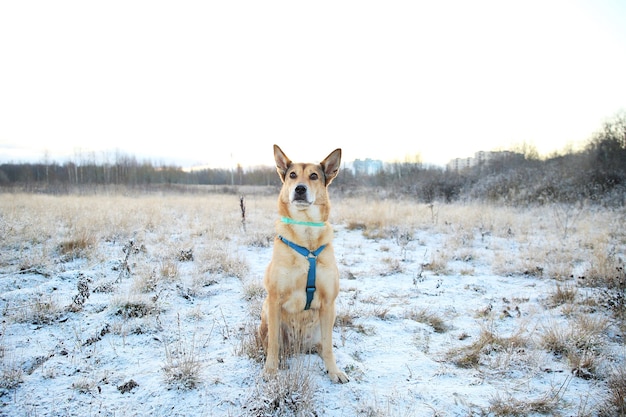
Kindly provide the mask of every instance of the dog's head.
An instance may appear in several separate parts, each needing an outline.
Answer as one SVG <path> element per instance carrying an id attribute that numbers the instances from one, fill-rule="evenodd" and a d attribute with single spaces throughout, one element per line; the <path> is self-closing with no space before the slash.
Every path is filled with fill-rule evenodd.
<path id="1" fill-rule="evenodd" d="M 341 158 L 341 149 L 336 149 L 330 154 L 319 164 L 311 163 L 293 163 L 277 145 L 274 145 L 274 153 L 278 175 L 283 183 L 283 187 L 281 193 L 281 201 L 291 206 L 300 210 L 305 210 L 315 204 L 327 204 L 327 193 L 326 189 L 337 175 L 339 170 Z"/>

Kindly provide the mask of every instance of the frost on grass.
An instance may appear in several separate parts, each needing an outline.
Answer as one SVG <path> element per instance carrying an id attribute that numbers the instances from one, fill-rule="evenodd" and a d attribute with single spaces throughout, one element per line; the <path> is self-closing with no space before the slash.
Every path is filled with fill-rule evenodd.
<path id="1" fill-rule="evenodd" d="M 52 295 L 46 294 L 33 294 L 32 298 L 22 301 L 9 311 L 9 316 L 15 321 L 19 323 L 28 323 L 36 325 L 46 325 L 55 323 L 63 314 L 64 310 L 55 299 Z"/>
<path id="2" fill-rule="evenodd" d="M 196 340 L 196 334 L 186 335 L 184 331 L 180 316 L 177 316 L 177 329 L 176 340 L 172 342 L 167 341 L 167 335 L 163 343 L 165 354 L 165 362 L 162 368 L 168 386 L 180 389 L 188 390 L 196 388 L 201 381 L 201 374 L 203 366 Z"/>
<path id="3" fill-rule="evenodd" d="M 290 416 L 305 417 L 317 415 L 318 404 L 314 401 L 314 393 L 318 390 L 310 365 L 301 359 L 290 360 L 288 369 L 281 373 L 274 376 L 268 376 L 262 379 L 258 379 L 252 394 L 246 403 L 245 409 L 249 416 Z"/>
<path id="4" fill-rule="evenodd" d="M 0 257 L 0 398 L 3 415 L 125 415 L 131 410 L 140 415 L 300 415 L 304 416 L 453 415 L 624 415 L 624 364 L 623 349 L 626 237 L 621 212 L 601 208 L 567 213 L 564 207 L 501 207 L 471 203 L 418 205 L 414 201 L 336 198 L 332 216 L 341 279 L 333 341 L 338 364 L 352 379 L 345 387 L 330 384 L 318 355 L 298 354 L 286 359 L 276 377 L 263 378 L 264 355 L 257 331 L 264 292 L 262 280 L 272 249 L 275 197 L 256 197 L 247 201 L 245 230 L 241 227 L 239 201 L 237 195 L 181 196 L 121 196 L 56 197 L 22 196 L 0 201 L 3 217 Z"/>
<path id="5" fill-rule="evenodd" d="M 172 344 L 165 344 L 165 363 L 163 366 L 163 370 L 167 384 L 172 387 L 180 389 L 194 389 L 200 382 L 200 376 L 202 368 L 202 364 L 195 346 L 195 340 L 189 341 L 179 341 Z"/>

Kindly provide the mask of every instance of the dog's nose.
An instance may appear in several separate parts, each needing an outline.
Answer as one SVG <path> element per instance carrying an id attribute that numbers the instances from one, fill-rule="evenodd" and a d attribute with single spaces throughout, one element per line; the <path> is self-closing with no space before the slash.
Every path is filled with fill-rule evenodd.
<path id="1" fill-rule="evenodd" d="M 305 194 L 307 190 L 306 186 L 302 185 L 298 185 L 297 187 L 296 185 L 295 191 L 297 195 L 301 195 Z"/>

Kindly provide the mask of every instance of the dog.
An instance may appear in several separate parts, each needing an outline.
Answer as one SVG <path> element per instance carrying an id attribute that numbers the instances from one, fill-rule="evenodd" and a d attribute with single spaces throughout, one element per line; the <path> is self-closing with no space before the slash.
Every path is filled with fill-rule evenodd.
<path id="1" fill-rule="evenodd" d="M 320 163 L 293 163 L 278 146 L 274 145 L 276 168 L 282 184 L 278 200 L 278 214 L 280 218 L 276 224 L 277 235 L 274 241 L 272 257 L 264 275 L 264 286 L 267 292 L 262 308 L 259 335 L 266 353 L 265 372 L 268 376 L 276 374 L 279 364 L 279 356 L 292 348 L 299 351 L 317 352 L 323 360 L 329 376 L 334 383 L 345 383 L 349 381 L 347 375 L 338 368 L 333 352 L 332 332 L 335 320 L 335 301 L 339 291 L 339 273 L 332 245 L 333 231 L 328 221 L 330 209 L 328 187 L 337 175 L 340 167 L 341 149 L 334 150 Z"/>

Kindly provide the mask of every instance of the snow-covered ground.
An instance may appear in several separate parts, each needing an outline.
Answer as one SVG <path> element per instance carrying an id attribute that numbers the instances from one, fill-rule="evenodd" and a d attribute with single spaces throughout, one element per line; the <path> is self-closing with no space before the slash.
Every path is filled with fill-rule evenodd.
<path id="1" fill-rule="evenodd" d="M 287 406 L 278 406 L 261 375 L 262 363 L 246 352 L 251 346 L 262 292 L 258 290 L 270 255 L 271 218 L 256 225 L 253 217 L 244 231 L 214 237 L 211 226 L 200 232 L 172 234 L 155 226 L 131 237 L 108 238 L 98 242 L 98 255 L 63 258 L 51 252 L 43 255 L 57 260 L 45 267 L 34 264 L 23 267 L 25 257 L 41 243 L 24 244 L 3 255 L 0 272 L 0 308 L 3 314 L 0 341 L 1 368 L 0 416 L 225 416 L 283 414 L 297 408 L 305 415 L 330 416 L 434 416 L 498 415 L 496 404 L 529 404 L 526 412 L 540 411 L 542 403 L 551 415 L 594 415 L 605 399 L 607 388 L 604 378 L 580 377 L 567 358 L 544 347 L 542 336 L 552 329 L 570 329 L 581 310 L 580 299 L 593 298 L 599 289 L 578 290 L 578 302 L 554 305 L 549 301 L 561 283 L 549 278 L 518 274 L 508 276 L 494 272 L 494 248 L 498 248 L 499 267 L 520 257 L 518 244 L 505 236 L 486 234 L 478 227 L 467 231 L 462 250 L 437 269 L 432 265 L 447 248 L 451 238 L 440 228 L 414 228 L 406 232 L 366 238 L 362 230 L 337 222 L 334 245 L 342 277 L 334 339 L 337 362 L 352 380 L 345 385 L 332 384 L 325 374 L 321 360 L 315 355 L 302 355 L 289 362 L 306 374 L 307 392 L 288 392 Z M 612 367 L 624 367 L 623 338 L 606 310 L 589 308 L 584 314 L 605 322 L 594 352 L 603 360 L 596 374 L 608 373 Z M 487 336 L 492 336 L 469 366 L 459 359 Z M 232 268 L 204 268 L 218 256 Z M 278 377 L 292 378 L 295 374 L 285 368 Z M 184 214 L 162 217 L 181 222 Z M 11 227 L 5 211 L 3 231 Z M 246 265 L 243 274 L 232 263 Z"/>

